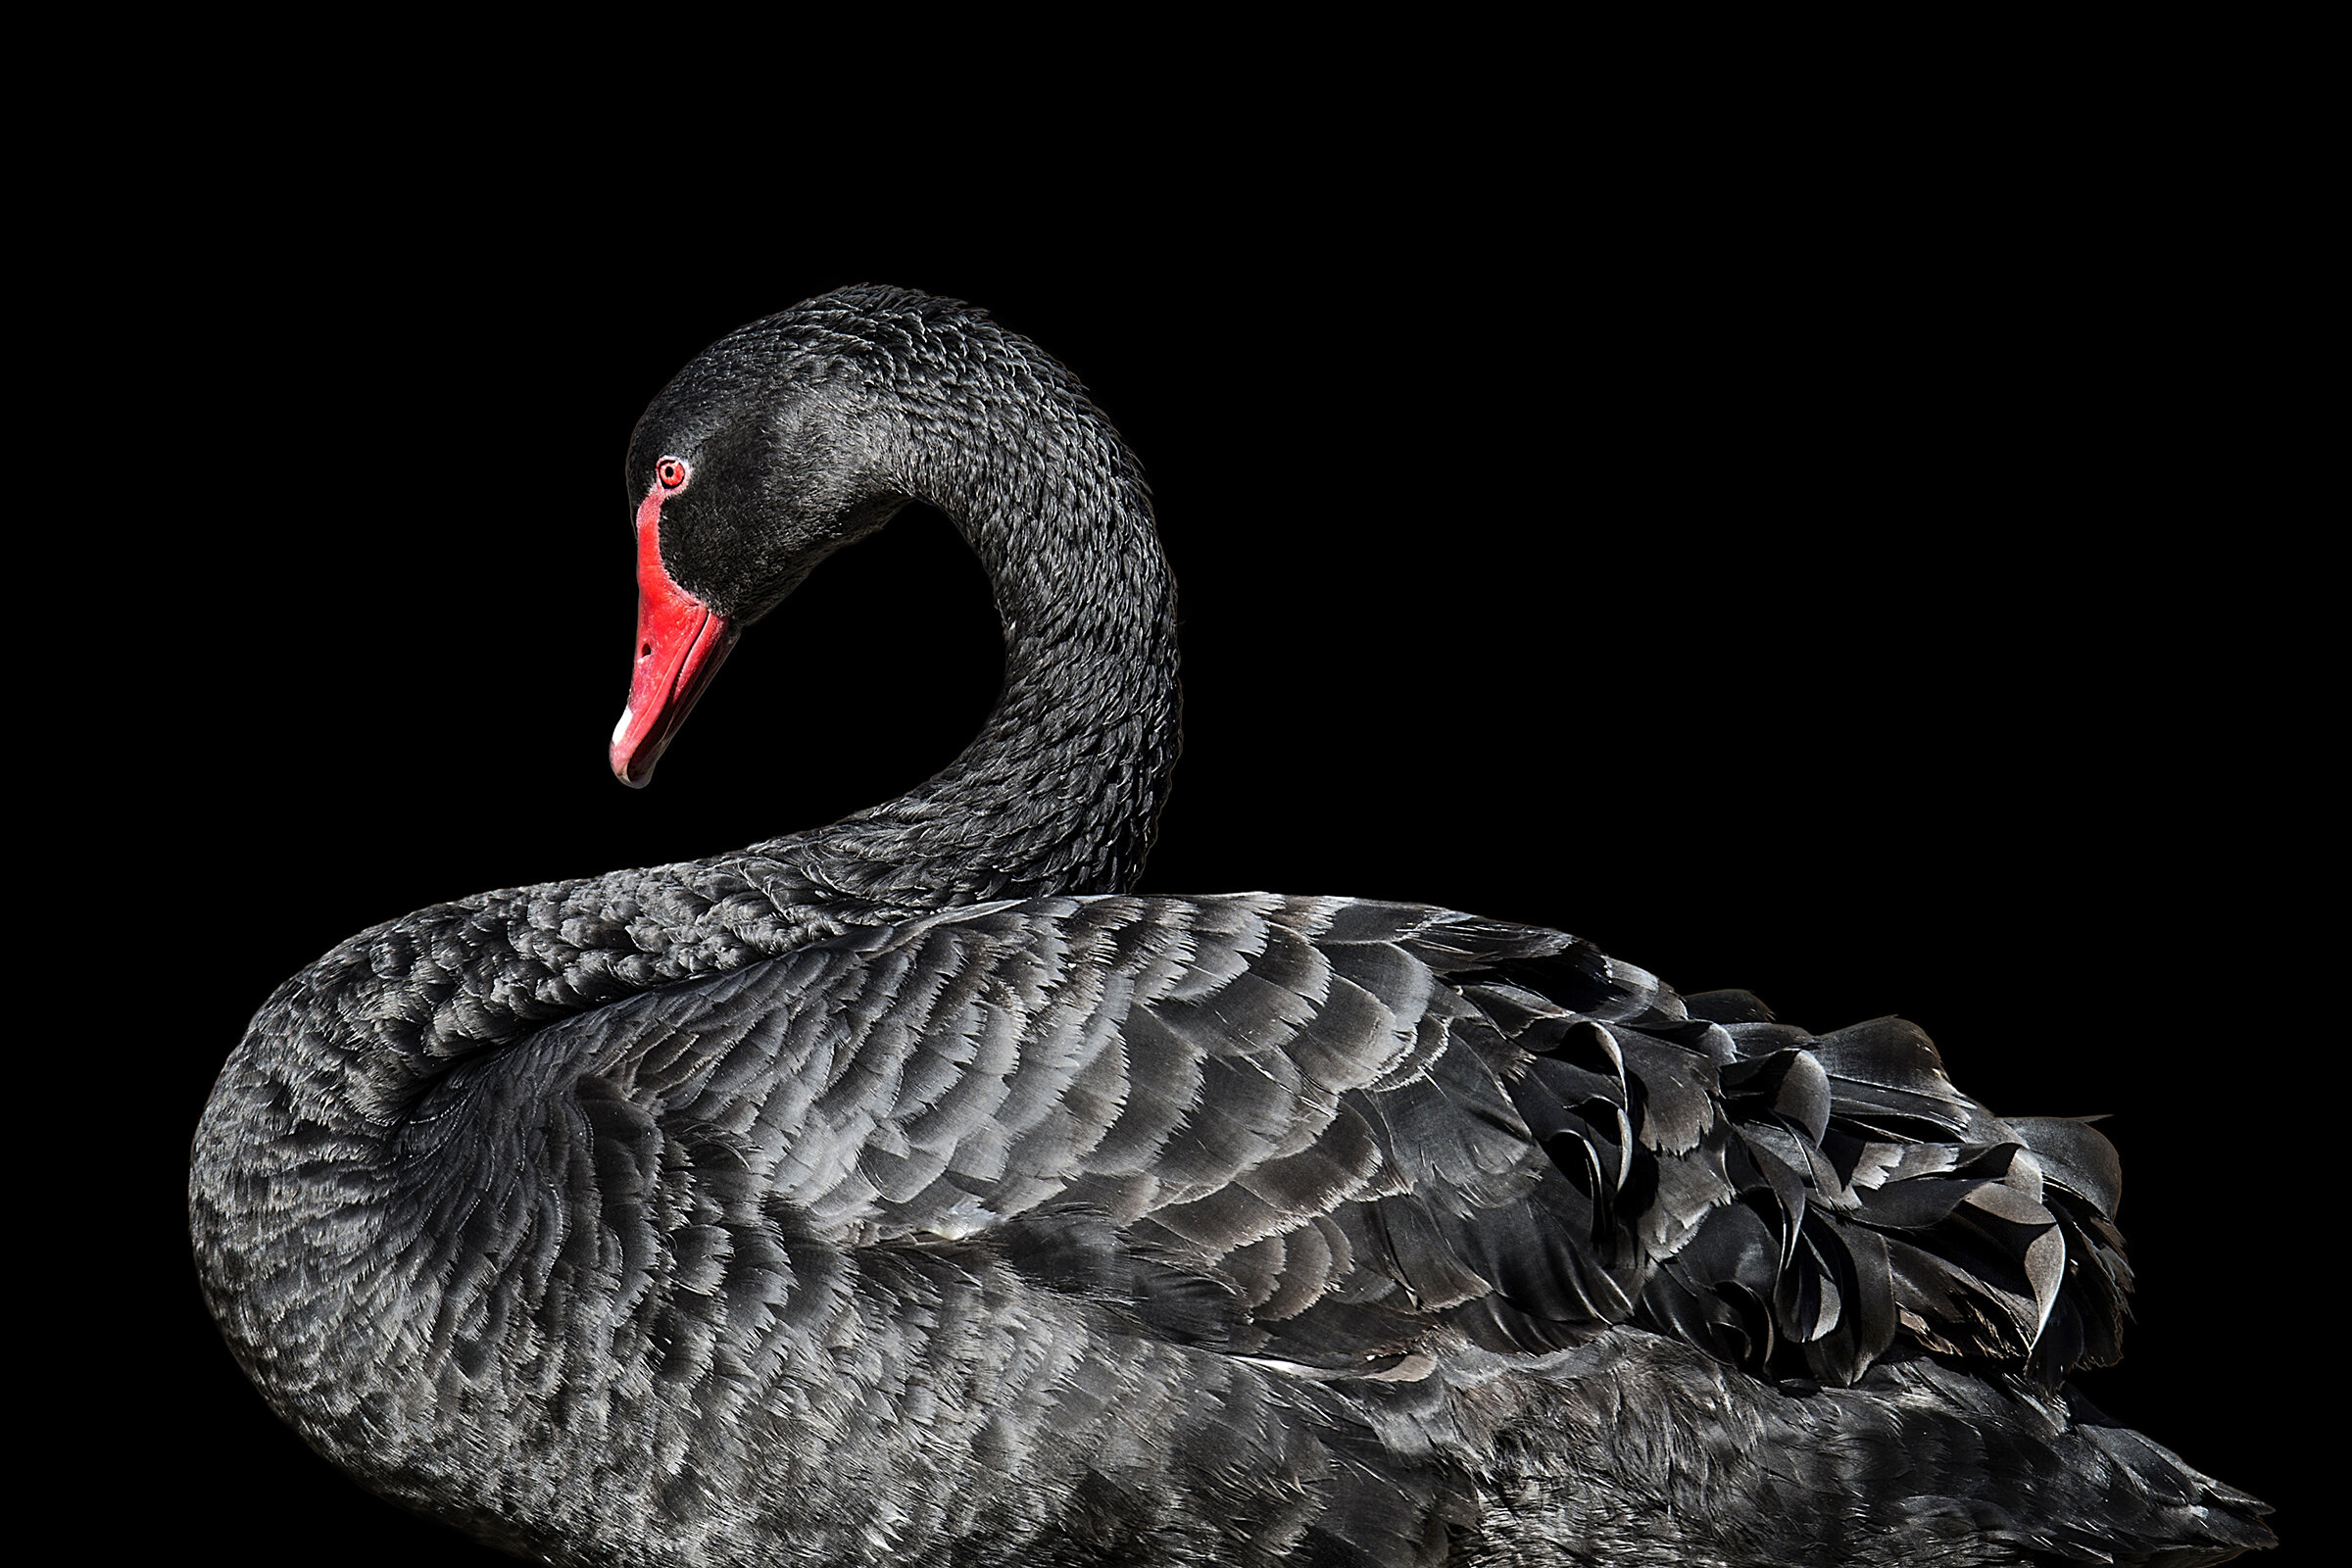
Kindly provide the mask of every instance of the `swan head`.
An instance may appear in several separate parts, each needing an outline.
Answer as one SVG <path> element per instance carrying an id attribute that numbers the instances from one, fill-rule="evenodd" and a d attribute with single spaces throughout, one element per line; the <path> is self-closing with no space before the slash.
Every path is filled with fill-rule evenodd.
<path id="1" fill-rule="evenodd" d="M 648 407 L 631 439 L 626 477 L 636 544 L 640 611 L 629 700 L 610 745 L 612 770 L 625 783 L 640 788 L 743 630 L 785 599 L 826 556 L 883 526 L 907 499 L 894 475 L 898 432 L 893 388 L 876 373 L 874 344 L 844 337 L 838 312 L 818 309 L 858 291 L 845 291 L 734 331 L 692 361 Z"/>

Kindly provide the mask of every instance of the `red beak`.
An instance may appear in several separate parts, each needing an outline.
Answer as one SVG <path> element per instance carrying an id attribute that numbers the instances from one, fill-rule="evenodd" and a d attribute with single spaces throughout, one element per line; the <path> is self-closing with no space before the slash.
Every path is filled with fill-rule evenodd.
<path id="1" fill-rule="evenodd" d="M 613 734 L 609 756 L 614 775 L 633 788 L 647 784 L 659 760 L 736 641 L 740 630 L 673 581 L 660 558 L 659 500 L 650 496 L 640 510 L 637 529 L 639 597 L 637 650 L 627 706 Z"/>

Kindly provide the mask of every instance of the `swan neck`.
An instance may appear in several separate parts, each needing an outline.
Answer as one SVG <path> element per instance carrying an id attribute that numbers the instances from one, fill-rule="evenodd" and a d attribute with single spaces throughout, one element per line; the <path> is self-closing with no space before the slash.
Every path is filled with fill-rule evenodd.
<path id="1" fill-rule="evenodd" d="M 1138 466 L 1107 421 L 1080 397 L 937 454 L 917 450 L 905 489 L 951 517 L 989 574 L 1004 640 L 1004 687 L 983 729 L 949 766 L 907 794 L 796 842 L 787 856 L 820 883 L 901 913 L 1003 898 L 1126 891 L 1139 874 L 1153 836 L 1180 742 L 1174 586 Z"/>

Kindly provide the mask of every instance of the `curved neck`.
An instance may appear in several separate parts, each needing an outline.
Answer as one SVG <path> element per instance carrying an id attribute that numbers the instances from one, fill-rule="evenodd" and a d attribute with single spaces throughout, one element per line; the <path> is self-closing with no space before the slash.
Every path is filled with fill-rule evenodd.
<path id="1" fill-rule="evenodd" d="M 893 916 L 999 898 L 1125 891 L 1139 873 L 1153 837 L 1180 742 L 1174 588 L 1138 466 L 1107 422 L 1073 387 L 1065 397 L 1022 403 L 1017 419 L 1002 410 L 926 441 L 897 420 L 893 489 L 938 508 L 954 521 L 990 574 L 1005 644 L 1004 688 L 982 730 L 949 766 L 907 794 L 828 826 L 756 847 L 815 882 Z"/>
<path id="2" fill-rule="evenodd" d="M 354 938 L 289 983 L 260 1015 L 221 1083 L 267 1059 L 253 1092 L 270 1110 L 369 1140 L 390 1128 L 458 1061 L 563 1017 L 688 979 L 723 972 L 854 928 L 986 900 L 1126 890 L 1150 848 L 1179 745 L 1174 589 L 1139 468 L 1113 429 L 1059 368 L 1039 356 L 1023 397 L 980 406 L 896 401 L 877 483 L 945 511 L 974 549 L 993 581 L 1006 647 L 1004 690 L 982 731 L 947 768 L 907 794 L 831 824 L 712 858 L 483 894 L 411 914 Z"/>

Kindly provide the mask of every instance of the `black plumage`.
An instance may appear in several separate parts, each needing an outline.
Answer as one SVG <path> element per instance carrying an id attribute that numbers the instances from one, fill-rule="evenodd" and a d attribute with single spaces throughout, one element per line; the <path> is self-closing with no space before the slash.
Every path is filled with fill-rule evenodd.
<path id="1" fill-rule="evenodd" d="M 2114 1229 L 2113 1155 L 2082 1123 L 1998 1120 L 1952 1088 L 1925 1037 L 1891 1021 L 1811 1038 L 1736 993 L 1689 1000 L 1557 933 L 1353 900 L 1129 899 L 1174 759 L 1173 603 L 1134 461 L 1060 367 L 961 305 L 872 289 L 834 295 L 722 340 L 657 400 L 631 448 L 633 492 L 666 453 L 692 457 L 694 481 L 658 514 L 662 562 L 682 588 L 742 622 L 763 613 L 827 553 L 919 497 L 956 517 L 994 577 L 1007 632 L 1005 699 L 970 750 L 918 791 L 838 824 L 714 859 L 481 896 L 366 932 L 280 990 L 223 1074 L 199 1138 L 191 1208 L 208 1295 L 246 1369 L 305 1437 L 372 1485 L 500 1544 L 590 1561 L 1865 1561 L 2215 1558 L 2266 1539 L 2251 1502 L 2088 1411 L 2062 1377 L 2116 1354 L 2129 1277 Z"/>

